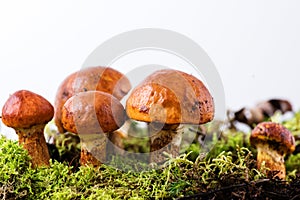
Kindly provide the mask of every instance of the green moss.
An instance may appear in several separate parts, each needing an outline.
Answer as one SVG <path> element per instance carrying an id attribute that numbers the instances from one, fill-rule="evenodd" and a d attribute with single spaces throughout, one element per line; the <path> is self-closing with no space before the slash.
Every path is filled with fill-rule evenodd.
<path id="1" fill-rule="evenodd" d="M 210 194 L 215 195 L 214 191 L 218 191 L 235 185 L 248 187 L 258 185 L 255 189 L 250 189 L 246 191 L 262 190 L 261 182 L 266 182 L 265 175 L 256 169 L 256 153 L 254 148 L 249 145 L 249 134 L 226 129 L 222 134 L 212 133 L 208 146 L 212 147 L 206 155 L 199 143 L 195 142 L 181 155 L 176 158 L 171 158 L 166 162 L 162 168 L 155 170 L 148 166 L 147 170 L 138 172 L 138 169 L 145 167 L 138 163 L 135 166 L 133 159 L 129 167 L 123 165 L 120 169 L 126 169 L 126 171 L 119 170 L 111 166 L 103 165 L 98 169 L 87 167 L 81 167 L 75 168 L 69 160 L 51 160 L 50 168 L 44 168 L 32 169 L 30 166 L 30 159 L 27 153 L 15 142 L 2 137 L 0 139 L 0 198 L 5 199 L 169 199 L 190 196 L 188 195 Z M 288 157 L 286 161 L 288 180 L 293 181 L 300 169 L 300 154 L 296 154 Z M 299 123 L 300 115 L 298 113 L 289 121 L 283 123 L 297 136 L 300 127 Z M 134 152 L 138 152 L 149 144 L 145 139 L 144 143 L 139 140 L 138 143 L 139 147 L 135 149 L 135 142 L 131 141 L 126 144 Z M 64 148 L 59 142 L 58 148 L 64 149 L 58 150 L 60 158 L 63 158 L 65 154 L 74 149 L 71 144 Z M 114 157 L 111 161 L 119 164 L 126 163 L 122 158 Z M 271 191 L 278 189 L 274 189 L 278 182 L 274 184 L 268 183 Z M 278 188 L 283 188 L 287 189 L 282 185 Z M 244 189 L 240 194 L 245 194 Z M 234 194 L 239 194 L 236 190 Z M 295 185 L 299 185 L 297 181 Z"/>
<path id="2" fill-rule="evenodd" d="M 219 139 L 215 138 L 213 141 L 213 146 L 211 150 L 210 149 L 208 157 L 215 157 L 219 154 L 224 151 L 226 152 L 233 151 L 237 147 L 235 146 L 245 147 L 249 149 L 254 150 L 251 146 L 249 140 L 249 138 L 250 134 L 231 130 L 232 131 L 226 130 L 228 131 L 223 132 Z"/>
<path id="3" fill-rule="evenodd" d="M 283 122 L 283 125 L 291 131 L 294 136 L 296 140 L 296 150 L 292 155 L 288 156 L 288 157 L 285 162 L 286 164 L 287 171 L 292 172 L 290 171 L 296 170 L 297 173 L 300 173 L 300 132 L 300 111 L 299 111 L 295 113 L 295 114 L 292 118 Z"/>
<path id="4" fill-rule="evenodd" d="M 251 152 L 245 148 L 239 148 L 234 152 L 223 152 L 215 158 L 211 158 L 204 161 L 197 160 L 194 162 L 188 160 L 186 154 L 168 161 L 162 169 L 158 170 L 152 170 L 141 172 L 134 172 L 132 171 L 124 172 L 109 166 L 103 165 L 98 169 L 87 167 L 80 167 L 78 171 L 73 172 L 71 167 L 65 163 L 61 163 L 57 161 L 51 161 L 50 168 L 45 168 L 31 169 L 28 154 L 17 143 L 1 137 L 0 142 L 1 149 L 0 153 L 1 159 L 0 184 L 2 185 L 0 197 L 18 199 L 18 198 L 33 199 L 92 199 L 96 198 L 101 199 L 138 199 L 161 198 L 168 198 L 191 194 L 199 190 L 199 187 L 204 188 L 220 187 L 222 183 L 217 180 L 225 180 L 227 176 L 234 176 L 243 177 L 245 181 L 254 180 L 256 176 L 260 176 L 259 172 L 248 169 L 248 165 L 250 164 Z M 237 154 L 236 159 L 232 155 Z"/>
<path id="5" fill-rule="evenodd" d="M 24 173 L 31 169 L 29 169 L 30 163 L 30 159 L 27 153 L 15 142 L 6 139 L 1 136 L 0 143 L 0 167 L 1 165 L 0 172 L 0 180 L 1 190 L 0 197 L 5 199 L 8 198 L 8 200 L 12 196 L 17 197 L 21 197 L 27 195 L 28 193 L 32 193 L 31 181 L 31 177 L 27 174 Z"/>

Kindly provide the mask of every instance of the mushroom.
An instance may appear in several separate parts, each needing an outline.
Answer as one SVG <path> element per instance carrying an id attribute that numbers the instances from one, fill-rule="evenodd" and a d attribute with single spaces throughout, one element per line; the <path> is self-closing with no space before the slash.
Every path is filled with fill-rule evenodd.
<path id="1" fill-rule="evenodd" d="M 164 162 L 165 158 L 162 153 L 164 151 L 170 154 L 174 157 L 178 155 L 179 153 L 184 124 L 197 125 L 206 123 L 212 120 L 214 116 L 214 102 L 208 90 L 200 80 L 189 74 L 177 70 L 167 69 L 163 69 L 155 72 L 149 76 L 133 90 L 126 102 L 126 111 L 129 118 L 139 121 L 147 122 L 148 124 L 150 135 L 150 162 L 154 162 L 159 163 Z"/>
<path id="2" fill-rule="evenodd" d="M 60 85 L 56 94 L 55 103 L 54 105 L 55 109 L 55 113 L 54 120 L 59 132 L 64 134 L 65 130 L 61 122 L 61 111 L 64 104 L 69 98 L 78 93 L 88 91 L 95 90 L 105 92 L 111 94 L 120 100 L 128 93 L 131 88 L 131 84 L 125 75 L 114 69 L 107 67 L 97 66 L 95 67 L 90 67 L 82 69 L 73 73 L 66 77 Z"/>
<path id="3" fill-rule="evenodd" d="M 92 165 L 96 167 L 99 166 L 106 161 L 106 151 L 107 139 L 111 133 L 119 128 L 124 123 L 125 117 L 125 111 L 123 105 L 114 97 L 110 94 L 98 91 L 89 91 L 76 94 L 67 100 L 62 109 L 62 123 L 64 128 L 68 131 L 79 135 L 81 143 L 81 154 L 80 161 L 81 165 Z"/>
<path id="4" fill-rule="evenodd" d="M 267 175 L 277 177 L 281 179 L 285 179 L 286 175 L 286 171 L 285 167 L 284 160 L 285 155 L 292 153 L 295 149 L 295 140 L 293 136 L 289 130 L 280 124 L 272 122 L 262 122 L 257 125 L 252 131 L 250 138 L 251 145 L 257 147 L 257 166 L 260 170 L 264 162 L 265 167 L 271 171 Z"/>
<path id="5" fill-rule="evenodd" d="M 6 126 L 14 128 L 18 136 L 18 140 L 19 144 L 23 146 L 23 148 L 27 150 L 29 155 L 31 157 L 32 167 L 49 166 L 49 162 L 50 158 L 47 145 L 44 136 L 44 128 L 47 123 L 53 118 L 54 112 L 54 108 L 46 99 L 39 95 L 30 91 L 24 90 L 19 90 L 10 96 L 3 106 L 2 111 L 2 121 Z"/>

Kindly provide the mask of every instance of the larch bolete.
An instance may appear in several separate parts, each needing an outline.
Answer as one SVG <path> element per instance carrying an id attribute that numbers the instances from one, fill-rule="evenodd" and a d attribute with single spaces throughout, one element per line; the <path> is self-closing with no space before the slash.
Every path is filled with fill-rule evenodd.
<path id="1" fill-rule="evenodd" d="M 125 111 L 123 106 L 118 99 L 107 93 L 96 91 L 88 91 L 76 94 L 67 100 L 62 109 L 62 118 L 61 120 L 64 128 L 68 131 L 79 135 L 81 143 L 81 154 L 80 161 L 81 165 L 92 165 L 96 167 L 105 162 L 107 153 L 106 150 L 108 136 L 122 126 L 125 120 Z"/>
<path id="2" fill-rule="evenodd" d="M 32 167 L 49 166 L 49 162 L 50 158 L 47 145 L 45 140 L 44 133 L 44 128 L 47 123 L 53 118 L 54 114 L 54 109 L 52 105 L 43 97 L 37 94 L 27 90 L 20 90 L 9 96 L 2 109 L 2 120 L 5 125 L 9 127 L 14 128 L 18 136 L 18 140 L 19 144 L 23 146 L 23 148 L 27 150 L 29 155 L 31 157 Z"/>
<path id="3" fill-rule="evenodd" d="M 214 104 L 212 96 L 204 84 L 199 79 L 194 76 L 181 71 L 170 69 L 165 69 L 154 72 L 150 75 L 132 91 L 126 103 L 126 110 L 128 117 L 134 120 L 146 122 L 149 124 L 150 140 L 150 162 L 162 163 L 165 159 L 163 152 L 167 152 L 173 156 L 179 155 L 180 145 L 183 131 L 183 127 L 185 124 L 194 125 L 198 125 L 206 123 L 210 121 L 214 118 Z"/>
<path id="4" fill-rule="evenodd" d="M 250 141 L 251 145 L 257 147 L 257 166 L 260 170 L 264 162 L 265 167 L 270 170 L 268 174 L 269 176 L 270 174 L 274 177 L 277 177 L 281 179 L 285 179 L 286 175 L 286 170 L 284 162 L 284 157 L 288 154 L 292 153 L 295 149 L 295 140 L 293 136 L 289 130 L 282 125 L 278 123 L 270 122 L 261 122 L 253 129 L 250 137 Z"/>

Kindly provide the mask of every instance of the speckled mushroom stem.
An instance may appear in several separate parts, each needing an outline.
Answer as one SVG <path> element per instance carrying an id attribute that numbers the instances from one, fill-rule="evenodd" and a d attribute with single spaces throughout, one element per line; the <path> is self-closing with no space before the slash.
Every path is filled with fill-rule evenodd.
<path id="1" fill-rule="evenodd" d="M 107 139 L 107 135 L 105 134 L 89 134 L 82 136 L 83 135 L 80 136 L 81 142 L 81 151 L 80 164 L 83 165 L 91 165 L 95 167 L 99 167 L 100 165 L 106 161 L 106 156 L 107 152 L 106 151 Z"/>
<path id="2" fill-rule="evenodd" d="M 285 179 L 286 175 L 286 170 L 284 162 L 284 157 L 285 155 L 280 153 L 279 151 L 269 147 L 269 145 L 265 144 L 264 146 L 262 145 L 258 145 L 257 148 L 257 165 L 258 169 L 262 169 L 263 165 L 264 165 L 266 169 L 264 171 L 267 175 L 268 176 L 272 178 L 277 177 L 283 180 Z"/>
<path id="3" fill-rule="evenodd" d="M 28 153 L 31 158 L 32 167 L 49 166 L 49 163 L 50 157 L 47 145 L 44 136 L 44 129 L 45 125 L 43 124 L 41 125 L 37 125 L 33 126 L 30 128 L 15 128 L 15 130 L 18 136 L 18 140 L 20 145 L 22 145 L 24 149 L 28 151 Z"/>
<path id="4" fill-rule="evenodd" d="M 149 126 L 150 140 L 150 163 L 157 163 L 159 164 L 165 162 L 167 159 L 166 155 L 164 155 L 164 152 L 172 156 L 172 157 L 176 157 L 179 155 L 180 147 L 183 131 L 183 127 L 176 124 L 174 125 L 161 125 L 162 126 L 161 130 L 156 129 L 160 126 L 160 125 L 151 123 Z"/>

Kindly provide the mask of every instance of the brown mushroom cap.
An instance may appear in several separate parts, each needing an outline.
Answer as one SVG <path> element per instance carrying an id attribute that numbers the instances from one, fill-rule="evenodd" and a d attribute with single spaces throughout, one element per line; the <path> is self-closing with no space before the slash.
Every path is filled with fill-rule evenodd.
<path id="1" fill-rule="evenodd" d="M 153 121 L 162 122 L 166 124 L 177 124 L 181 123 L 196 124 L 202 124 L 211 121 L 214 116 L 214 102 L 208 90 L 202 82 L 194 76 L 177 70 L 167 69 L 163 69 L 155 72 L 149 76 L 139 85 L 131 93 L 126 103 L 126 107 L 127 115 L 132 119 L 140 121 L 151 122 Z"/>
<path id="2" fill-rule="evenodd" d="M 280 124 L 272 122 L 262 122 L 257 125 L 253 130 L 250 137 L 250 141 L 251 145 L 256 146 L 260 144 L 269 144 L 269 146 L 281 153 L 281 155 L 289 153 L 292 153 L 295 149 L 295 140 L 293 136 L 289 130 Z"/>
<path id="3" fill-rule="evenodd" d="M 110 94 L 98 91 L 88 91 L 79 93 L 73 96 L 67 100 L 62 109 L 62 123 L 64 127 L 67 131 L 72 132 L 78 134 L 87 134 L 104 133 L 108 133 L 116 130 L 124 123 L 125 119 L 125 113 L 123 105 L 114 97 Z"/>
<path id="4" fill-rule="evenodd" d="M 54 113 L 54 109 L 52 105 L 43 97 L 37 94 L 30 91 L 24 90 L 20 90 L 11 95 L 8 99 L 4 105 L 2 109 L 2 120 L 5 125 L 9 127 L 16 128 L 29 128 L 35 125 L 44 124 L 50 121 L 53 117 Z"/>
<path id="5" fill-rule="evenodd" d="M 55 122 L 60 132 L 65 132 L 61 123 L 61 110 L 65 102 L 71 97 L 77 93 L 81 92 L 94 90 L 101 91 L 111 94 L 120 100 L 128 93 L 131 88 L 131 84 L 125 75 L 114 69 L 107 67 L 98 66 L 96 67 L 89 67 L 73 73 L 66 77 L 59 87 L 56 95 L 55 104 Z"/>

